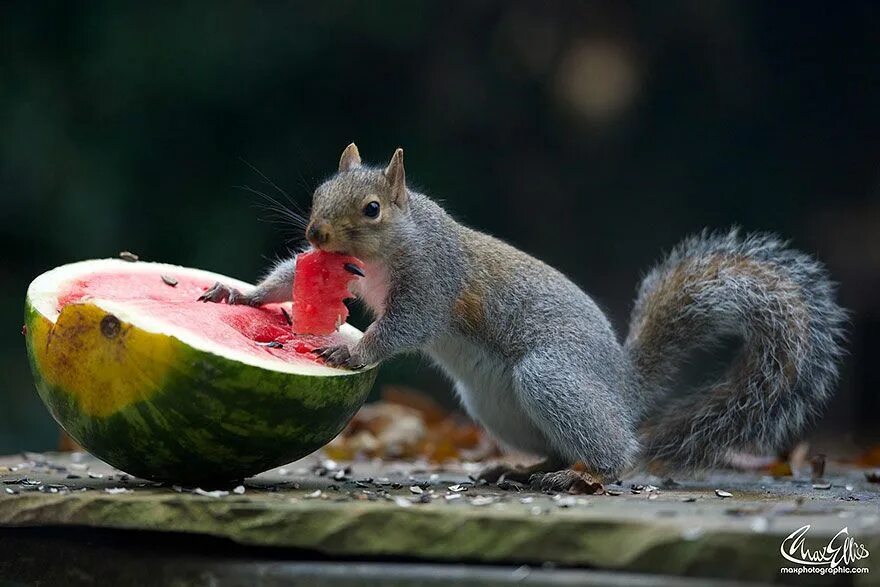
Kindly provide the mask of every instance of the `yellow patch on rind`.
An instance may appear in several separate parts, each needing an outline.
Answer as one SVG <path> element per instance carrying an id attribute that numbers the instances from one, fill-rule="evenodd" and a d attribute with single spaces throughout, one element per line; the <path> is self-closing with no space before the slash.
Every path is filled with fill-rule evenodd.
<path id="1" fill-rule="evenodd" d="M 45 382 L 64 391 L 72 396 L 83 413 L 95 417 L 106 417 L 129 405 L 148 398 L 161 389 L 165 377 L 172 370 L 179 352 L 174 340 L 166 335 L 149 333 L 122 321 L 93 304 L 81 303 L 65 305 L 54 324 L 42 316 L 30 323 L 28 332 L 34 359 Z"/>

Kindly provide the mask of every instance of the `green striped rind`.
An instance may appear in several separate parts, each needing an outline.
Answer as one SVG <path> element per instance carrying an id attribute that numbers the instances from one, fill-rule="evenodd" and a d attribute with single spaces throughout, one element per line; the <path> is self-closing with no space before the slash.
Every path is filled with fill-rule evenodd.
<path id="1" fill-rule="evenodd" d="M 37 389 L 56 421 L 78 442 L 95 456 L 124 471 L 143 478 L 183 483 L 232 482 L 300 458 L 323 446 L 339 433 L 365 400 L 376 377 L 376 368 L 334 376 L 314 376 L 283 373 L 252 366 L 192 348 L 176 340 L 174 367 L 160 384 L 162 390 L 146 400 L 131 404 L 106 417 L 91 416 L 80 410 L 74 395 L 45 381 L 32 346 L 36 322 L 46 319 L 37 312 L 28 300 L 26 304 L 27 346 Z"/>

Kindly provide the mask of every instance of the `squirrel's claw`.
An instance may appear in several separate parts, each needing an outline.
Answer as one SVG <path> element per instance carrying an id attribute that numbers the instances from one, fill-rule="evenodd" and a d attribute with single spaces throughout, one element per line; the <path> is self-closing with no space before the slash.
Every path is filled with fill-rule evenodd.
<path id="1" fill-rule="evenodd" d="M 204 292 L 196 301 L 219 303 L 225 301 L 229 304 L 233 305 L 240 302 L 242 295 L 237 289 L 229 287 L 219 282 L 215 282 L 213 286 Z"/>
<path id="2" fill-rule="evenodd" d="M 352 355 L 350 349 L 345 345 L 338 345 L 318 348 L 313 351 L 315 355 L 323 359 L 328 366 L 346 368 L 352 370 L 358 370 L 363 369 L 366 365 L 355 356 Z"/>

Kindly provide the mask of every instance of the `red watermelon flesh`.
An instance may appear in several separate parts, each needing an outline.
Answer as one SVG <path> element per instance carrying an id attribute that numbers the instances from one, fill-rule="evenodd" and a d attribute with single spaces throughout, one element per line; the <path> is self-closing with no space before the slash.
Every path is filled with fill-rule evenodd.
<path id="1" fill-rule="evenodd" d="M 317 250 L 312 250 L 297 255 L 293 291 L 293 332 L 317 335 L 327 335 L 335 332 L 340 325 L 345 322 L 350 313 L 342 300 L 353 297 L 350 288 L 351 282 L 359 277 L 345 268 L 347 264 L 363 270 L 363 263 L 356 258 L 348 255 Z"/>
<path id="2" fill-rule="evenodd" d="M 126 266 L 126 271 L 96 272 L 63 284 L 58 291 L 57 308 L 60 313 L 62 306 L 92 299 L 124 302 L 125 307 L 140 317 L 155 320 L 158 325 L 169 325 L 189 330 L 228 349 L 264 359 L 283 361 L 287 363 L 300 361 L 323 362 L 310 353 L 318 347 L 352 342 L 349 334 L 323 329 L 324 336 L 300 335 L 292 333 L 286 314 L 291 315 L 291 303 L 269 304 L 258 308 L 220 303 L 202 303 L 196 299 L 214 284 L 215 276 L 172 266 L 164 266 L 161 275 L 152 264 L 139 263 Z"/>

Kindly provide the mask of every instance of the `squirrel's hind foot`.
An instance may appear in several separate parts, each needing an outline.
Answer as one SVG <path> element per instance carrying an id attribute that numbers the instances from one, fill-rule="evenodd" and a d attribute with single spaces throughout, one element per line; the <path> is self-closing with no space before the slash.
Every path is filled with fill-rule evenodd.
<path id="1" fill-rule="evenodd" d="M 505 480 L 528 484 L 531 482 L 532 477 L 538 476 L 565 467 L 565 465 L 554 459 L 546 459 L 535 464 L 527 466 L 519 466 L 502 463 L 485 468 L 476 476 L 480 480 L 484 480 L 489 483 L 497 483 Z"/>
<path id="2" fill-rule="evenodd" d="M 565 469 L 557 471 L 534 474 L 529 478 L 529 484 L 532 489 L 548 493 L 564 492 L 582 494 L 591 494 L 600 493 L 604 490 L 601 481 L 591 474 L 570 469 Z"/>

